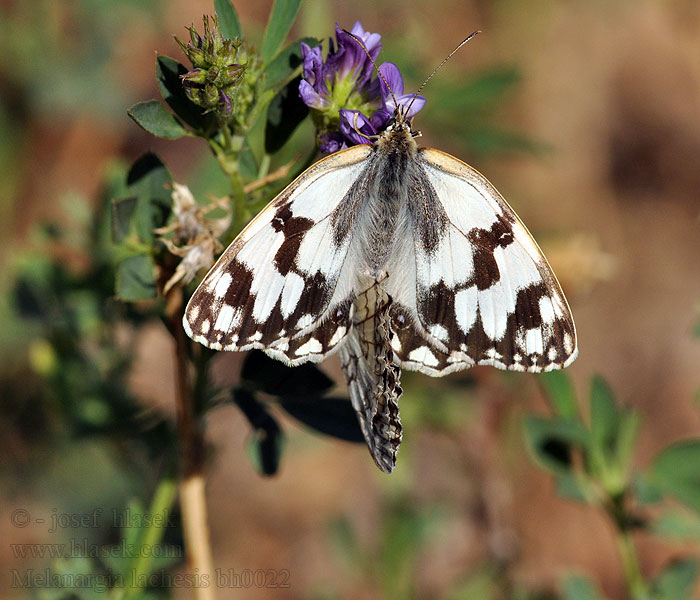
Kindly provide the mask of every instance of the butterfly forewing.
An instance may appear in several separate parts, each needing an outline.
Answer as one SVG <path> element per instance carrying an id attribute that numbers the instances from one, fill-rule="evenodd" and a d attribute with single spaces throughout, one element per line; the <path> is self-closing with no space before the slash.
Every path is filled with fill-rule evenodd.
<path id="1" fill-rule="evenodd" d="M 403 367 L 438 376 L 478 364 L 508 369 L 538 372 L 561 368 L 571 363 L 577 355 L 575 328 L 568 305 L 554 274 L 536 243 L 518 217 L 491 184 L 475 170 L 453 157 L 433 149 L 420 149 L 413 184 L 417 189 L 409 192 L 409 197 L 420 198 L 420 206 L 412 212 L 413 243 L 415 266 L 415 292 L 407 293 L 406 283 L 389 288 L 394 294 L 392 347 Z"/>
<path id="2" fill-rule="evenodd" d="M 309 360 L 318 361 L 335 348 L 350 328 L 354 276 L 351 261 L 347 259 L 353 233 L 344 219 L 338 217 L 356 194 L 355 185 L 362 181 L 366 159 L 370 150 L 368 146 L 357 146 L 324 159 L 305 172 L 291 184 L 246 227 L 208 273 L 190 300 L 185 313 L 184 326 L 191 338 L 215 350 L 243 350 L 260 348 L 277 358 L 294 365 Z"/>

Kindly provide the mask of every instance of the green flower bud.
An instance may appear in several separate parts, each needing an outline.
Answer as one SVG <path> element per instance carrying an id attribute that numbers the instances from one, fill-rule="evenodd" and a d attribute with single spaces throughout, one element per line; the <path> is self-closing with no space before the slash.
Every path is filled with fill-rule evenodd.
<path id="1" fill-rule="evenodd" d="M 224 38 L 220 31 L 218 17 L 209 17 L 205 15 L 203 19 L 204 35 L 200 35 L 192 25 L 187 28 L 190 34 L 190 40 L 187 44 L 176 37 L 177 42 L 192 63 L 193 69 L 181 77 L 188 97 L 196 104 L 209 111 L 216 111 L 225 121 L 245 122 L 245 117 L 256 94 L 261 65 L 253 50 L 246 47 L 240 39 L 229 40 Z M 252 67 L 251 77 L 244 77 Z"/>

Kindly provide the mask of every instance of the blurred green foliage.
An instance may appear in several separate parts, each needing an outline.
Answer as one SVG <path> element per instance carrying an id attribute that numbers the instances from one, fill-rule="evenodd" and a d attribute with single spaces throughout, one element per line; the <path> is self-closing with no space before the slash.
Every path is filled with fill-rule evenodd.
<path id="1" fill-rule="evenodd" d="M 110 65 L 125 40 L 125 34 L 136 22 L 151 26 L 160 18 L 163 3 L 159 0 L 145 4 L 136 0 L 123 0 L 116 3 L 105 0 L 80 0 L 69 3 L 54 3 L 47 0 L 11 3 L 2 8 L 4 20 L 7 26 L 0 42 L 0 68 L 14 94 L 28 100 L 29 104 L 23 108 L 52 115 L 73 114 L 78 110 L 121 121 L 125 104 L 129 99 L 125 92 L 128 88 L 113 73 Z"/>
<path id="2" fill-rule="evenodd" d="M 638 529 L 665 535 L 678 535 L 681 531 L 692 539 L 692 526 L 700 516 L 700 437 L 675 443 L 661 450 L 646 469 L 638 470 L 634 460 L 640 417 L 635 411 L 620 405 L 606 382 L 599 377 L 592 378 L 588 413 L 585 417 L 568 376 L 561 372 L 553 372 L 539 377 L 552 407 L 553 417 L 528 416 L 524 422 L 525 438 L 534 461 L 555 477 L 557 491 L 562 497 L 587 504 L 605 513 L 615 529 L 629 596 L 634 600 L 652 599 L 661 600 L 688 598 L 696 581 L 699 563 L 697 556 L 673 560 L 654 578 L 643 575 L 631 533 Z M 578 578 L 565 584 L 565 591 L 572 598 L 602 598 L 586 580 Z M 647 507 L 661 502 L 665 497 L 679 502 L 694 512 L 665 512 L 653 518 Z"/>

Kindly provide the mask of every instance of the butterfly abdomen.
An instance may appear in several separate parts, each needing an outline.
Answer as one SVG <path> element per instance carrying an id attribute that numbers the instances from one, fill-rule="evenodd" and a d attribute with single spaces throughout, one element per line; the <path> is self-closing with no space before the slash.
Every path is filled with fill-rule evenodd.
<path id="1" fill-rule="evenodd" d="M 398 449 L 402 439 L 402 428 L 399 416 L 398 401 L 402 392 L 400 384 L 400 367 L 396 364 L 390 342 L 393 336 L 389 314 L 391 299 L 386 292 L 382 280 L 368 280 L 369 286 L 356 297 L 354 304 L 353 327 L 340 351 L 341 365 L 346 376 L 353 406 L 357 412 L 362 430 L 372 456 L 379 468 L 386 472 L 391 472 L 395 466 Z"/>

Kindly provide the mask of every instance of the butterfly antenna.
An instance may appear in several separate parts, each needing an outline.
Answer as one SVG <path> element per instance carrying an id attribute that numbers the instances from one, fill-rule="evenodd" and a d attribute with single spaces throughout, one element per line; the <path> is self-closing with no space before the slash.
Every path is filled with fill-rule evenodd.
<path id="1" fill-rule="evenodd" d="M 412 106 L 412 104 L 426 85 L 432 78 L 452 57 L 455 54 L 468 42 L 478 34 L 483 32 L 478 30 L 473 32 L 468 36 L 453 49 L 431 73 L 418 89 L 408 106 L 407 113 Z"/>
<path id="2" fill-rule="evenodd" d="M 373 65 L 376 71 L 386 86 L 394 102 L 394 104 L 398 109 L 399 105 L 393 92 L 387 80 L 378 67 L 375 61 L 370 54 L 362 40 L 347 30 L 343 29 L 341 30 L 358 43 L 365 53 Z"/>

